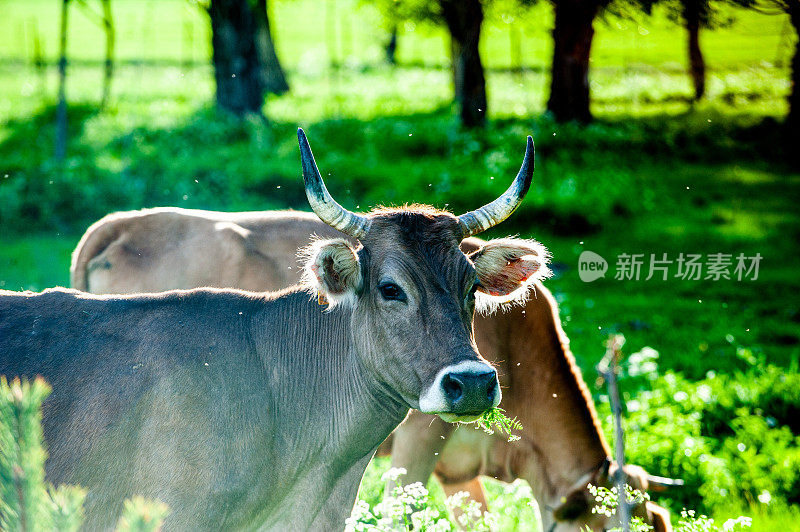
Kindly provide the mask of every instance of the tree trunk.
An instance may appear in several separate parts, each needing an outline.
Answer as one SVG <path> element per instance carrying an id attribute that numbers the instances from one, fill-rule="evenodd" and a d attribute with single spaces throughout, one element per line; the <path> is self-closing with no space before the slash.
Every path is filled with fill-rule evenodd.
<path id="1" fill-rule="evenodd" d="M 573 121 L 588 122 L 592 119 L 590 108 L 590 92 L 588 76 L 590 55 L 593 36 L 593 21 L 599 9 L 597 2 L 584 0 L 554 0 L 555 10 L 555 22 L 553 30 L 554 48 L 551 75 L 551 85 L 547 108 L 559 122 Z"/>
<path id="2" fill-rule="evenodd" d="M 106 53 L 104 67 L 104 72 L 103 91 L 102 95 L 101 106 L 105 106 L 110 96 L 111 84 L 113 77 L 113 72 L 114 66 L 113 62 L 115 43 L 115 33 L 111 8 L 110 4 L 110 0 L 102 0 L 103 14 L 103 23 L 106 36 Z"/>
<path id="3" fill-rule="evenodd" d="M 688 36 L 688 50 L 690 73 L 694 88 L 694 101 L 699 101 L 704 96 L 706 80 L 706 67 L 699 41 L 699 31 L 703 16 L 701 12 L 701 4 L 699 0 L 683 0 L 683 14 Z"/>
<path id="4" fill-rule="evenodd" d="M 68 132 L 66 94 L 66 90 L 67 44 L 68 14 L 69 0 L 62 0 L 60 23 L 59 51 L 58 74 L 58 95 L 56 115 L 55 154 L 55 158 L 60 161 L 63 160 L 66 154 L 67 136 Z"/>
<path id="5" fill-rule="evenodd" d="M 487 103 L 484 72 L 479 52 L 479 43 L 483 12 L 480 0 L 440 0 L 443 16 L 451 35 L 455 99 L 459 103 L 461 122 L 466 127 L 484 127 L 486 119 Z"/>
<path id="6" fill-rule="evenodd" d="M 266 91 L 279 95 L 283 94 L 289 91 L 289 86 L 283 69 L 276 54 L 274 43 L 271 32 L 266 0 L 259 0 L 256 6 L 256 11 L 258 18 L 258 33 L 257 40 L 260 54 L 263 64 L 264 87 Z"/>
<path id="7" fill-rule="evenodd" d="M 216 85 L 216 100 L 218 106 L 240 116 L 250 113 L 260 114 L 264 102 L 265 84 L 258 42 L 259 27 L 252 3 L 248 0 L 211 0 L 208 10 L 211 21 L 213 57 Z"/>

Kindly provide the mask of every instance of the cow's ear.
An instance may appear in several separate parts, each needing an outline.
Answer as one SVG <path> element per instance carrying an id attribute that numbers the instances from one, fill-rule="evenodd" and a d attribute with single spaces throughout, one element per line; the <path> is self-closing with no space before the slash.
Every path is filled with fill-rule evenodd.
<path id="1" fill-rule="evenodd" d="M 550 257 L 546 249 L 536 241 L 510 238 L 490 241 L 478 250 L 469 255 L 474 264 L 479 283 L 476 295 L 478 310 L 482 312 L 492 312 L 500 304 L 516 301 L 524 301 L 534 282 L 549 276 L 551 271 L 546 267 Z"/>
<path id="2" fill-rule="evenodd" d="M 302 283 L 317 297 L 320 304 L 328 303 L 329 308 L 342 304 L 352 304 L 355 300 L 355 294 L 361 284 L 360 264 L 356 252 L 350 244 L 343 239 L 334 239 L 330 240 L 317 240 L 299 252 L 305 262 Z"/>

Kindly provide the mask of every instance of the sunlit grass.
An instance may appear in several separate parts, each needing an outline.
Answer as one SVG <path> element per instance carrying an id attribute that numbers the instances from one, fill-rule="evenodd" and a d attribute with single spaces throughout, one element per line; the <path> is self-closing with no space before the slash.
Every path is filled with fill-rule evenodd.
<path id="1" fill-rule="evenodd" d="M 755 503 L 742 507 L 732 506 L 728 508 L 719 508 L 713 515 L 717 521 L 721 522 L 739 515 L 747 515 L 753 518 L 752 526 L 749 530 L 753 532 L 770 532 L 783 530 L 787 531 L 795 529 L 800 519 L 800 509 L 795 505 L 788 505 L 778 502 L 772 502 L 768 504 L 761 504 Z"/>

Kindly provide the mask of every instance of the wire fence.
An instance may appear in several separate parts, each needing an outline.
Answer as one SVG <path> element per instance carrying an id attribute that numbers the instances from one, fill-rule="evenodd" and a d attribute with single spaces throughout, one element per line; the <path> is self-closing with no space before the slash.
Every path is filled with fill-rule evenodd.
<path id="1" fill-rule="evenodd" d="M 302 69 L 310 63 L 321 63 L 334 68 L 361 68 L 382 63 L 389 35 L 380 14 L 370 5 L 354 0 L 328 0 L 324 2 L 309 0 L 273 0 L 269 5 L 273 32 L 282 63 L 290 70 Z M 112 6 L 117 32 L 117 64 L 192 65 L 208 64 L 211 56 L 211 32 L 208 17 L 198 5 L 182 0 L 113 0 Z M 599 18 L 593 52 L 593 67 L 683 69 L 685 62 L 684 31 L 664 16 L 631 20 L 607 16 Z M 786 66 L 796 38 L 787 17 L 767 16 L 738 11 L 737 21 L 729 27 L 704 33 L 702 38 L 710 69 L 729 69 L 755 65 Z M 547 6 L 539 6 L 536 10 L 514 17 L 488 12 L 482 38 L 482 53 L 486 67 L 492 71 L 542 71 L 548 69 L 552 52 L 551 38 L 552 14 Z M 42 65 L 57 62 L 58 3 L 54 1 L 31 0 L 27 2 L 0 0 L 0 11 L 5 13 L 0 20 L 0 63 Z M 449 68 L 449 39 L 444 29 L 427 23 L 408 21 L 399 25 L 397 59 L 400 66 L 440 69 Z M 104 40 L 102 28 L 73 3 L 69 34 L 69 57 L 73 64 L 94 64 L 103 62 Z"/>

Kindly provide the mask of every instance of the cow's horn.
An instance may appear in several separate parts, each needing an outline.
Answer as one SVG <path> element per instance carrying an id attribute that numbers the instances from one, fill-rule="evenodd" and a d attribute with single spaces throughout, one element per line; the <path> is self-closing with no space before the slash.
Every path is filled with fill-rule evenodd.
<path id="1" fill-rule="evenodd" d="M 509 217 L 520 204 L 528 190 L 531 183 L 534 167 L 534 145 L 532 137 L 528 136 L 525 156 L 520 171 L 511 186 L 498 198 L 492 202 L 476 210 L 463 214 L 458 217 L 462 230 L 463 238 L 485 231 Z"/>
<path id="2" fill-rule="evenodd" d="M 305 134 L 302 128 L 298 128 L 298 137 L 300 149 L 306 195 L 310 205 L 315 214 L 324 222 L 339 231 L 355 238 L 360 238 L 365 235 L 369 227 L 369 220 L 365 217 L 346 210 L 332 198 L 325 185 L 315 161 Z"/>
<path id="3" fill-rule="evenodd" d="M 647 475 L 647 479 L 650 491 L 661 492 L 674 488 L 684 486 L 684 481 L 680 479 L 675 479 L 652 475 Z"/>

